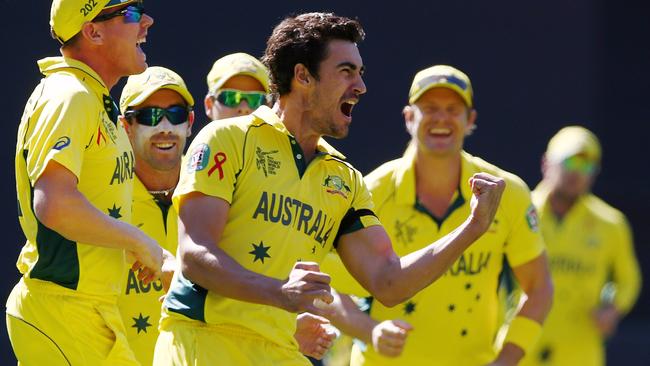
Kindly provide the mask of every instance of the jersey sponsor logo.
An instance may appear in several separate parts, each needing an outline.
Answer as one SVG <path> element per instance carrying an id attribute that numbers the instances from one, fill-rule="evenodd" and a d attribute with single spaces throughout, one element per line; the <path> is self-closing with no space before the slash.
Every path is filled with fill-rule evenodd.
<path id="1" fill-rule="evenodd" d="M 538 216 L 537 211 L 534 206 L 534 205 L 531 204 L 528 209 L 526 213 L 526 220 L 530 229 L 534 232 L 538 232 L 539 228 L 539 220 Z"/>
<path id="2" fill-rule="evenodd" d="M 52 149 L 60 151 L 70 145 L 71 139 L 67 136 L 61 136 L 56 142 L 52 148 Z"/>
<path id="3" fill-rule="evenodd" d="M 256 166 L 258 171 L 261 170 L 267 178 L 269 174 L 276 175 L 281 165 L 281 162 L 275 159 L 272 155 L 278 153 L 278 150 L 268 151 L 263 151 L 260 147 L 256 147 Z"/>
<path id="4" fill-rule="evenodd" d="M 117 182 L 117 184 L 121 184 L 128 180 L 132 180 L 134 172 L 134 157 L 132 152 L 125 152 L 120 156 L 116 157 L 116 163 L 113 175 L 110 182 L 110 186 Z"/>
<path id="5" fill-rule="evenodd" d="M 417 232 L 417 227 L 409 224 L 409 221 L 415 216 L 411 215 L 407 220 L 401 221 L 397 219 L 395 221 L 395 239 L 405 245 L 412 243 Z"/>
<path id="6" fill-rule="evenodd" d="M 210 169 L 208 173 L 209 178 L 214 172 L 218 170 L 219 174 L 219 180 L 223 180 L 224 176 L 223 165 L 227 160 L 227 158 L 226 154 L 222 152 L 219 152 L 215 154 L 213 158 L 214 164 Z"/>
<path id="7" fill-rule="evenodd" d="M 149 283 L 145 285 L 141 280 L 138 280 L 136 273 L 131 269 L 129 269 L 125 293 L 126 295 L 135 294 L 144 294 L 148 293 L 152 291 L 158 292 L 162 292 L 163 288 L 162 281 L 158 279 Z"/>
<path id="8" fill-rule="evenodd" d="M 253 214 L 252 218 L 282 225 L 303 233 L 311 237 L 324 247 L 333 231 L 336 221 L 321 210 L 316 211 L 311 205 L 294 198 L 275 193 L 262 192 L 258 205 Z"/>
<path id="9" fill-rule="evenodd" d="M 471 276 L 479 274 L 488 267 L 491 257 L 492 252 L 481 252 L 477 253 L 473 252 L 468 253 L 464 252 L 460 257 L 452 266 L 449 270 L 448 273 L 453 276 L 458 276 L 462 274 Z"/>
<path id="10" fill-rule="evenodd" d="M 191 173 L 205 169 L 208 165 L 210 153 L 210 148 L 207 144 L 203 143 L 195 147 L 190 156 L 187 167 L 188 173 Z"/>
<path id="11" fill-rule="evenodd" d="M 113 142 L 114 144 L 118 137 L 117 132 L 117 128 L 109 118 L 105 111 L 100 112 L 102 113 L 101 120 L 104 127 L 104 129 L 107 133 L 112 142 Z"/>
<path id="12" fill-rule="evenodd" d="M 554 273 L 565 273 L 581 275 L 587 275 L 591 274 L 595 272 L 595 267 L 592 263 L 587 263 L 578 258 L 566 256 L 556 256 L 558 255 L 549 257 L 549 266 L 553 274 Z"/>
<path id="13" fill-rule="evenodd" d="M 346 199 L 347 199 L 347 194 L 351 193 L 351 189 L 349 187 L 341 177 L 334 175 L 335 176 L 329 175 L 325 178 L 323 185 L 328 193 L 340 195 Z"/>

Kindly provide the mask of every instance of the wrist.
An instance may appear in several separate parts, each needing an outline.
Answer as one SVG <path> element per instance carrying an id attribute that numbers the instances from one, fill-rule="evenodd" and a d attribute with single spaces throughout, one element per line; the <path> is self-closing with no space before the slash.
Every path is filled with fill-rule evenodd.
<path id="1" fill-rule="evenodd" d="M 485 233 L 489 227 L 489 225 L 486 225 L 483 220 L 481 220 L 472 215 L 470 215 L 464 224 L 463 231 L 467 232 L 471 239 L 474 241 L 481 237 Z"/>

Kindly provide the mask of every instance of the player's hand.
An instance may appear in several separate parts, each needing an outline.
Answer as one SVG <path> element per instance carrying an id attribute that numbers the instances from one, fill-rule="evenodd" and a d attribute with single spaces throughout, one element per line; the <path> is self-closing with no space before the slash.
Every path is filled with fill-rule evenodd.
<path id="1" fill-rule="evenodd" d="M 469 181 L 473 193 L 470 204 L 471 208 L 471 221 L 483 232 L 488 230 L 493 220 L 500 203 L 501 197 L 505 188 L 506 184 L 504 180 L 486 173 L 473 174 Z"/>
<path id="2" fill-rule="evenodd" d="M 613 304 L 604 305 L 595 310 L 592 315 L 596 325 L 601 334 L 606 338 L 614 334 L 616 330 L 618 323 L 620 319 L 620 314 Z"/>
<path id="3" fill-rule="evenodd" d="M 308 312 L 320 315 L 327 315 L 326 311 L 316 306 L 314 301 L 319 300 L 327 304 L 332 302 L 333 298 L 329 284 L 331 280 L 329 275 L 321 272 L 317 263 L 313 262 L 297 262 L 290 273 L 288 278 L 281 288 L 282 298 L 282 307 L 286 310 L 292 312 Z"/>
<path id="4" fill-rule="evenodd" d="M 388 320 L 380 323 L 375 326 L 372 331 L 372 344 L 374 348 L 378 353 L 388 357 L 397 357 L 402 353 L 408 334 L 413 328 L 411 325 L 403 321 L 397 320 Z"/>
<path id="5" fill-rule="evenodd" d="M 175 256 L 167 250 L 163 249 L 163 263 L 161 269 L 161 277 L 160 277 L 163 287 L 163 291 L 167 292 L 170 286 L 173 275 L 176 268 L 177 262 Z"/>
<path id="6" fill-rule="evenodd" d="M 297 325 L 294 337 L 298 341 L 300 353 L 317 359 L 321 359 L 330 347 L 337 336 L 335 329 L 327 319 L 310 313 L 300 313 L 297 318 Z"/>
<path id="7" fill-rule="evenodd" d="M 135 261 L 131 268 L 133 271 L 138 273 L 138 279 L 144 282 L 144 284 L 148 284 L 161 277 L 161 270 L 163 262 L 163 253 L 162 249 L 155 240 L 142 233 L 141 237 L 136 246 L 129 253 L 134 257 Z"/>

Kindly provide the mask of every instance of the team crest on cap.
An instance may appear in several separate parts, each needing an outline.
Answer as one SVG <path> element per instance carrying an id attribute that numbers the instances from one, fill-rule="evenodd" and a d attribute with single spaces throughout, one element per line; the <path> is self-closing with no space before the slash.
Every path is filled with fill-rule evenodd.
<path id="1" fill-rule="evenodd" d="M 231 67 L 235 68 L 241 72 L 246 72 L 255 73 L 257 69 L 255 65 L 252 60 L 243 58 L 236 58 L 231 61 Z"/>
<path id="2" fill-rule="evenodd" d="M 351 189 L 349 187 L 341 177 L 328 175 L 325 179 L 323 185 L 328 193 L 333 194 L 337 194 L 347 199 L 347 193 L 351 193 Z"/>
<path id="3" fill-rule="evenodd" d="M 190 157 L 187 168 L 189 174 L 198 171 L 200 171 L 206 168 L 208 164 L 210 155 L 210 148 L 207 144 L 203 143 L 195 147 Z"/>
<path id="4" fill-rule="evenodd" d="M 169 73 L 163 70 L 158 70 L 153 73 L 147 77 L 147 78 L 144 82 L 144 84 L 158 85 L 162 84 L 177 83 L 177 80 Z"/>

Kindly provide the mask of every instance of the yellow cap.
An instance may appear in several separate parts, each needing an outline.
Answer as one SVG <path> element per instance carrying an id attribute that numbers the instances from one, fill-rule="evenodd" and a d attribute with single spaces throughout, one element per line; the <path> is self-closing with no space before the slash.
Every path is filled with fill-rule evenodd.
<path id="1" fill-rule="evenodd" d="M 122 92 L 120 100 L 120 108 L 123 114 L 129 107 L 137 106 L 142 103 L 155 92 L 161 89 L 169 89 L 178 92 L 185 100 L 190 107 L 194 107 L 194 100 L 182 78 L 175 72 L 166 68 L 157 66 L 153 66 L 148 68 L 141 74 L 130 76 Z"/>
<path id="2" fill-rule="evenodd" d="M 50 19 L 50 26 L 59 41 L 63 43 L 67 41 L 77 34 L 81 29 L 84 23 L 88 22 L 94 19 L 102 10 L 130 3 L 141 2 L 141 0 L 53 0 L 51 8 Z"/>
<path id="3" fill-rule="evenodd" d="M 585 128 L 580 126 L 569 126 L 563 128 L 554 135 L 549 141 L 546 153 L 546 158 L 553 162 L 560 162 L 572 156 L 580 154 L 585 156 L 592 161 L 599 162 L 601 157 L 601 146 L 599 140 L 592 132 Z"/>
<path id="4" fill-rule="evenodd" d="M 409 93 L 409 103 L 413 104 L 427 91 L 435 87 L 444 87 L 455 91 L 462 97 L 468 107 L 473 108 L 473 93 L 471 83 L 467 75 L 461 71 L 453 67 L 446 65 L 436 65 L 420 71 L 414 77 Z"/>
<path id="5" fill-rule="evenodd" d="M 213 94 L 216 90 L 220 89 L 227 80 L 236 75 L 248 75 L 255 78 L 260 82 L 267 93 L 269 92 L 269 74 L 267 69 L 257 58 L 245 53 L 233 53 L 216 60 L 207 76 L 208 91 Z"/>

